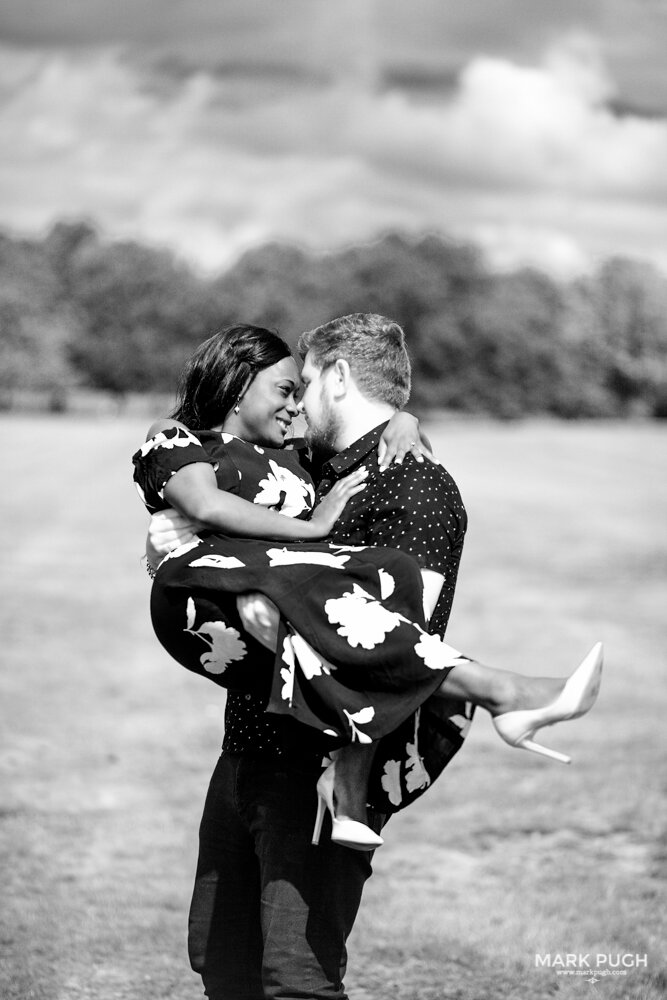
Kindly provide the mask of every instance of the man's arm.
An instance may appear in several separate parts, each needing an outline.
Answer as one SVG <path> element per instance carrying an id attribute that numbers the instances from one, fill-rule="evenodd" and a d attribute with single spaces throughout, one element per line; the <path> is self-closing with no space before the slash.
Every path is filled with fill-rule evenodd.
<path id="1" fill-rule="evenodd" d="M 445 580 L 445 576 L 430 569 L 422 569 L 421 572 L 423 583 L 423 602 L 425 618 L 427 622 L 430 620 L 436 605 Z"/>
<path id="2" fill-rule="evenodd" d="M 370 498 L 373 508 L 373 520 L 365 519 L 363 535 L 358 532 L 356 537 L 368 544 L 396 548 L 410 555 L 418 564 L 421 571 L 432 573 L 435 579 L 428 574 L 424 580 L 426 600 L 425 615 L 429 620 L 429 630 L 444 635 L 452 602 L 467 521 L 465 509 L 455 482 L 443 467 L 425 463 L 418 464 L 410 456 L 402 466 L 394 465 L 374 481 Z"/>

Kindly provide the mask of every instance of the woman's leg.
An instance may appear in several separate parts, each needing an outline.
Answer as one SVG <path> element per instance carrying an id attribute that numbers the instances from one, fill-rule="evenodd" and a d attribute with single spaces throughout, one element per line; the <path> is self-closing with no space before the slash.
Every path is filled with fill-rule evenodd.
<path id="1" fill-rule="evenodd" d="M 603 661 L 603 645 L 597 642 L 572 674 L 564 681 L 553 678 L 530 678 L 504 671 L 495 671 L 467 659 L 454 665 L 439 690 L 442 694 L 471 700 L 490 711 L 497 734 L 507 743 L 565 763 L 571 762 L 569 756 L 540 744 L 534 738 L 538 730 L 545 726 L 579 717 L 589 711 L 595 702 L 599 691 Z"/>
<path id="2" fill-rule="evenodd" d="M 563 678 L 546 678 L 526 677 L 509 671 L 491 668 L 473 660 L 462 657 L 459 663 L 452 668 L 436 693 L 442 696 L 470 702 L 488 711 L 493 716 L 520 709 L 538 708 L 553 701 L 560 693 L 564 685 Z M 334 752 L 335 768 L 334 792 L 337 818 L 349 818 L 365 824 L 368 783 L 377 746 L 375 742 L 371 744 L 353 743 Z"/>
<path id="3" fill-rule="evenodd" d="M 342 748 L 331 755 L 335 763 L 334 795 L 337 818 L 349 818 L 361 823 L 367 823 L 367 801 L 369 777 L 378 743 L 368 744 L 353 743 Z"/>
<path id="4" fill-rule="evenodd" d="M 470 702 L 486 710 L 493 716 L 516 710 L 538 708 L 549 703 L 559 696 L 565 683 L 564 678 L 534 677 L 521 675 L 510 671 L 488 667 L 474 660 L 462 656 L 456 666 L 452 667 L 440 686 L 437 693 L 443 696 Z"/>
<path id="5" fill-rule="evenodd" d="M 568 764 L 569 756 L 540 745 L 534 739 L 535 732 L 543 726 L 585 714 L 593 705 L 599 688 L 602 665 L 602 645 L 597 643 L 569 678 L 529 677 L 508 671 L 491 668 L 455 653 L 456 661 L 436 692 L 436 696 L 468 702 L 485 709 L 490 713 L 499 736 L 510 745 L 527 749 Z M 337 752 L 334 788 L 337 815 L 365 822 L 368 783 L 377 745 L 354 743 Z"/>

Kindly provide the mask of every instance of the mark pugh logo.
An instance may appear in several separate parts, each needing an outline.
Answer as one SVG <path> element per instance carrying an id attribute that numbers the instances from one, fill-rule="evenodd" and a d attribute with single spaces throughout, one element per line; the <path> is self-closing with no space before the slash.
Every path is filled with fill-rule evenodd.
<path id="1" fill-rule="evenodd" d="M 618 953 L 614 955 L 610 954 L 555 953 L 535 954 L 535 966 L 560 969 L 594 969 L 607 968 L 611 969 L 647 967 L 647 954 L 642 955 L 629 953 L 623 954 Z"/>
<path id="2" fill-rule="evenodd" d="M 559 976 L 588 976 L 585 981 L 595 985 L 602 977 L 611 976 L 627 976 L 630 969 L 648 968 L 648 954 L 624 953 L 596 953 L 535 953 L 535 967 L 552 969 Z"/>

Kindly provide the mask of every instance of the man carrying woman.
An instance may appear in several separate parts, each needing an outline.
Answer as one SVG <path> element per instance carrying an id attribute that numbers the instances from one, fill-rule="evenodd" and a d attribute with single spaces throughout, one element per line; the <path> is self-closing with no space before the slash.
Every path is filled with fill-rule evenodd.
<path id="1" fill-rule="evenodd" d="M 381 317 L 364 313 L 334 321 L 302 337 L 304 395 L 299 406 L 306 413 L 309 441 L 331 456 L 323 467 L 317 497 L 324 498 L 346 474 L 358 472 L 365 463 L 368 476 L 354 480 L 327 538 L 336 550 L 328 556 L 345 573 L 345 593 L 323 601 L 328 629 L 344 636 L 351 662 L 363 671 L 387 634 L 414 633 L 427 666 L 433 662 L 433 680 L 428 693 L 420 678 L 413 683 L 412 674 L 394 676 L 379 662 L 369 706 L 355 702 L 356 711 L 343 710 L 351 724 L 345 738 L 364 742 L 376 717 L 392 716 L 389 704 L 398 699 L 408 706 L 397 725 L 372 736 L 374 754 L 347 757 L 348 769 L 364 771 L 372 763 L 366 819 L 378 834 L 387 813 L 403 807 L 427 788 L 459 748 L 472 716 L 472 704 L 492 712 L 499 735 L 512 744 L 537 749 L 532 737 L 539 726 L 584 713 L 597 695 L 601 657 L 596 649 L 565 685 L 561 679 L 523 678 L 505 671 L 493 671 L 459 654 L 441 641 L 448 620 L 467 520 L 456 485 L 442 467 L 410 458 L 380 474 L 374 458 L 385 425 L 409 394 L 409 364 L 400 327 Z M 316 783 L 332 736 L 340 743 L 343 732 L 332 706 L 343 689 L 369 701 L 368 689 L 355 690 L 353 671 L 347 670 L 333 645 L 334 662 L 277 619 L 267 596 L 283 601 L 282 584 L 268 596 L 263 581 L 270 574 L 259 556 L 242 567 L 240 616 L 233 625 L 226 611 L 225 636 L 235 632 L 244 648 L 226 644 L 225 669 L 229 689 L 223 753 L 213 774 L 200 831 L 200 855 L 190 916 L 190 956 L 211 1000 L 260 1000 L 275 997 L 344 998 L 345 941 L 352 929 L 365 880 L 370 875 L 370 852 L 352 851 L 324 837 L 317 848 L 310 843 L 318 805 Z M 188 641 L 209 642 L 214 657 L 215 583 L 205 583 L 188 605 L 203 577 L 178 578 L 179 560 L 215 576 L 224 567 L 235 573 L 231 548 L 206 549 L 206 541 L 165 561 L 158 572 L 157 618 L 169 618 L 169 608 L 185 607 Z M 417 589 L 421 604 L 419 579 L 405 561 L 375 565 L 372 571 L 363 563 L 387 549 L 365 550 L 365 546 L 388 546 L 408 555 L 421 570 L 427 631 L 406 591 Z M 265 411 L 257 405 L 242 427 L 286 424 L 295 406 Z M 263 490 L 272 490 L 284 505 L 295 484 L 277 466 Z M 271 565 L 297 558 L 291 544 L 272 549 Z M 232 463 L 227 470 L 229 485 L 238 488 L 248 470 Z M 240 416 L 257 373 L 250 370 L 233 421 Z M 283 651 L 282 668 L 263 646 L 276 644 Z M 190 665 L 191 652 L 175 650 L 180 661 Z M 396 608 L 410 606 L 413 624 Z M 410 703 L 416 684 L 423 684 L 415 704 Z M 222 431 L 235 436 L 228 419 Z M 169 625 L 161 639 L 169 648 Z"/>

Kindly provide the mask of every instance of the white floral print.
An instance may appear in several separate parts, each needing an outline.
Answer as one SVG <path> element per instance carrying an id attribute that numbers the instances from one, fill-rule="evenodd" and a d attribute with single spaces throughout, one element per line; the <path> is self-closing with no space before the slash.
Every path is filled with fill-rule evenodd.
<path id="1" fill-rule="evenodd" d="M 419 709 L 415 716 L 414 742 L 408 742 L 406 746 L 407 755 L 406 768 L 406 785 L 407 791 L 411 793 L 418 790 L 427 788 L 430 784 L 431 780 L 418 751 L 418 739 L 419 725 L 421 709 Z"/>
<path id="2" fill-rule="evenodd" d="M 175 447 L 187 447 L 190 445 L 201 447 L 199 439 L 188 431 L 181 428 L 175 428 L 176 434 L 172 433 L 169 437 L 165 432 L 159 432 L 147 441 L 141 446 L 140 453 L 142 458 L 146 456 L 152 450 L 158 448 L 172 449 Z"/>
<path id="3" fill-rule="evenodd" d="M 329 676 L 335 668 L 316 653 L 310 645 L 300 635 L 296 633 L 292 635 L 292 647 L 297 661 L 303 673 L 307 680 L 312 680 L 312 677 L 325 675 Z"/>
<path id="4" fill-rule="evenodd" d="M 431 778 L 426 769 L 418 750 L 418 738 L 421 709 L 415 713 L 414 742 L 407 742 L 406 747 L 405 774 L 405 788 L 408 793 L 413 793 L 427 788 L 431 783 Z M 403 800 L 403 794 L 401 777 L 402 767 L 400 760 L 389 759 L 384 763 L 382 776 L 380 782 L 391 804 L 399 808 Z"/>
<path id="5" fill-rule="evenodd" d="M 417 752 L 416 746 L 409 742 L 407 745 L 408 760 L 405 778 L 407 791 L 411 793 L 426 788 L 430 785 L 430 778 L 424 766 L 423 761 Z"/>
<path id="6" fill-rule="evenodd" d="M 223 674 L 231 662 L 243 659 L 247 651 L 247 647 L 240 637 L 240 633 L 235 629 L 219 621 L 203 623 L 198 630 L 187 630 L 200 637 L 209 645 L 209 651 L 204 653 L 200 658 L 201 664 L 207 672 L 214 674 Z"/>
<path id="7" fill-rule="evenodd" d="M 387 796 L 391 804 L 397 807 L 401 804 L 402 800 L 401 779 L 400 781 L 401 767 L 399 760 L 389 759 L 385 763 L 383 769 L 383 774 L 381 778 L 381 785 Z"/>
<path id="8" fill-rule="evenodd" d="M 350 556 L 339 556 L 326 552 L 312 552 L 270 548 L 267 552 L 270 566 L 298 565 L 302 564 L 323 565 L 339 569 L 343 569 L 349 560 Z"/>
<path id="9" fill-rule="evenodd" d="M 287 701 L 291 707 L 294 687 L 295 663 L 294 651 L 291 640 L 291 636 L 286 636 L 283 641 L 283 649 L 281 658 L 288 665 L 280 670 L 280 675 L 283 682 L 283 686 L 281 690 L 281 696 L 282 700 Z"/>
<path id="10" fill-rule="evenodd" d="M 424 662 L 427 668 L 434 670 L 440 670 L 449 666 L 454 666 L 463 659 L 462 654 L 444 642 L 439 635 L 422 632 L 419 642 L 415 646 L 415 651 Z"/>
<path id="11" fill-rule="evenodd" d="M 243 568 L 246 564 L 234 556 L 225 556 L 215 553 L 209 553 L 190 563 L 190 567 L 202 567 L 218 569 L 226 569 Z"/>
<path id="12" fill-rule="evenodd" d="M 350 646 L 371 649 L 383 642 L 387 634 L 394 629 L 403 619 L 396 613 L 387 610 L 369 594 L 356 584 L 353 584 L 353 591 L 344 593 L 341 598 L 332 598 L 325 602 L 324 609 L 330 623 L 340 625 L 336 633 L 346 638 Z"/>
<path id="13" fill-rule="evenodd" d="M 174 549 L 165 556 L 162 562 L 166 562 L 171 559 L 179 558 L 188 552 L 194 549 L 202 543 L 202 539 L 196 536 L 195 538 Z"/>
<path id="14" fill-rule="evenodd" d="M 372 742 L 371 737 L 361 731 L 358 726 L 367 724 L 375 717 L 375 709 L 371 706 L 367 706 L 354 713 L 349 713 L 345 708 L 343 711 L 348 720 L 352 735 L 352 742 L 357 741 L 361 743 L 367 744 Z"/>
<path id="15" fill-rule="evenodd" d="M 392 575 L 382 568 L 380 568 L 378 572 L 380 583 L 381 598 L 384 600 L 393 594 L 395 589 L 395 581 Z"/>
<path id="16" fill-rule="evenodd" d="M 253 502 L 270 508 L 277 509 L 287 516 L 295 517 L 305 511 L 312 509 L 315 494 L 312 485 L 295 475 L 291 470 L 279 465 L 273 460 L 269 460 L 270 472 L 267 477 L 259 481 L 260 492 L 254 497 Z"/>
<path id="17" fill-rule="evenodd" d="M 473 706 L 471 702 L 466 702 L 463 713 L 451 715 L 449 717 L 449 721 L 455 725 L 459 730 L 462 738 L 464 738 L 469 730 L 472 723 Z"/>

